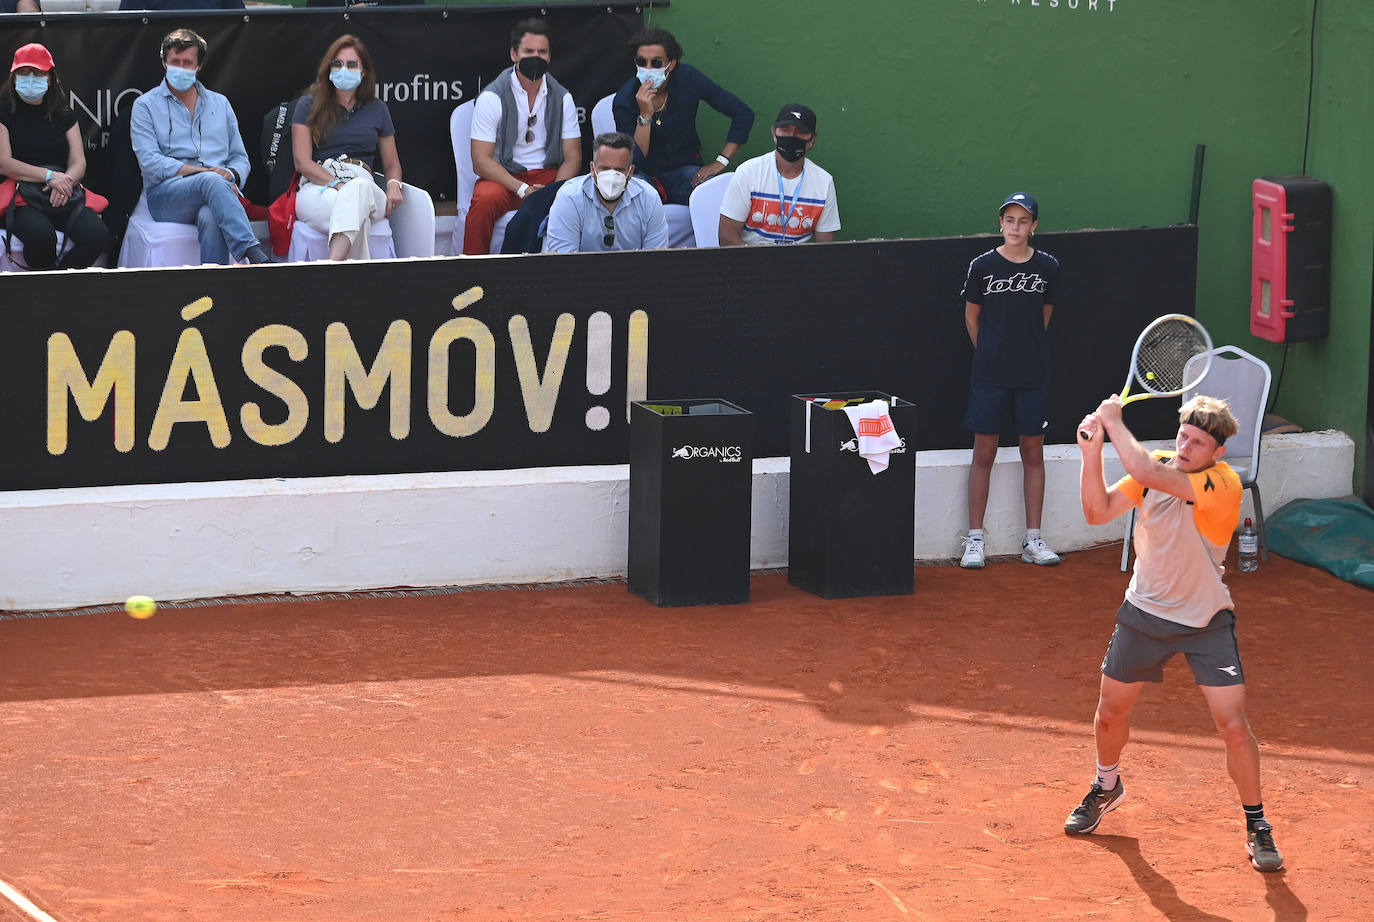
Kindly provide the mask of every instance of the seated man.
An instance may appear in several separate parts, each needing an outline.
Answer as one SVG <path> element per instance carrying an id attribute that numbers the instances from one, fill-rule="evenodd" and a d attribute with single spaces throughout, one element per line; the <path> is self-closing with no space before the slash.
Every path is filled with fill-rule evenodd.
<path id="1" fill-rule="evenodd" d="M 780 111 L 773 127 L 776 150 L 745 162 L 735 171 L 721 204 L 719 226 L 719 246 L 727 246 L 831 241 L 841 227 L 833 179 L 829 173 L 807 158 L 807 153 L 815 145 L 816 117 L 812 110 L 800 104 L 789 104 Z"/>
<path id="2" fill-rule="evenodd" d="M 593 142 L 593 156 L 590 174 L 567 182 L 560 188 L 550 210 L 543 251 L 565 253 L 584 251 L 630 250 L 660 248 L 668 246 L 668 231 L 662 203 L 655 189 L 633 174 L 632 155 L 633 140 L 625 133 L 609 132 L 597 136 Z"/>
<path id="3" fill-rule="evenodd" d="M 225 97 L 204 87 L 196 78 L 208 51 L 206 40 L 190 30 L 178 29 L 168 34 L 160 44 L 165 80 L 133 102 L 130 126 L 132 144 L 143 178 L 149 213 L 157 221 L 197 225 L 202 263 L 233 264 L 244 258 L 251 263 L 271 262 L 259 243 L 237 194 L 250 169 L 249 161 L 232 108 Z"/>
<path id="4" fill-rule="evenodd" d="M 475 102 L 471 132 L 472 164 L 478 177 L 467 215 L 464 233 L 464 254 L 480 255 L 489 253 L 495 224 L 502 214 L 516 209 L 526 195 L 551 183 L 576 176 L 580 172 L 581 134 L 573 98 L 547 71 L 551 55 L 551 29 L 545 21 L 537 18 L 519 21 L 512 31 L 510 57 L 513 63 L 482 90 Z"/>

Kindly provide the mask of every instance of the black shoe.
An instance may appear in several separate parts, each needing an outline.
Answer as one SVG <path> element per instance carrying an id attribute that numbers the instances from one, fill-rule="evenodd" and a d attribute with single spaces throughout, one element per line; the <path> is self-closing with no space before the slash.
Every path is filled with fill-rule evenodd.
<path id="1" fill-rule="evenodd" d="M 1246 848 L 1253 866 L 1258 870 L 1264 872 L 1275 872 L 1283 868 L 1283 856 L 1274 844 L 1272 827 L 1266 822 L 1258 822 L 1247 833 L 1247 843 Z"/>
<path id="2" fill-rule="evenodd" d="M 243 257 L 250 264 L 264 264 L 276 262 L 270 255 L 266 252 L 260 244 L 254 244 L 244 252 Z"/>
<path id="3" fill-rule="evenodd" d="M 1089 834 L 1095 830 L 1105 815 L 1115 809 L 1124 798 L 1124 783 L 1118 778 L 1117 784 L 1112 791 L 1104 791 L 1100 784 L 1094 782 L 1080 805 L 1072 811 L 1065 822 L 1065 832 L 1069 834 Z"/>

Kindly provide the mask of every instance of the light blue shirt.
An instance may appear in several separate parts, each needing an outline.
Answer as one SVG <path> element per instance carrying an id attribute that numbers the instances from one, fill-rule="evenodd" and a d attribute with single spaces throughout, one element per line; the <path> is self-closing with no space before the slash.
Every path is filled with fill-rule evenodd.
<path id="1" fill-rule="evenodd" d="M 563 253 L 664 248 L 668 245 L 668 233 L 662 202 L 657 192 L 648 183 L 632 176 L 614 212 L 610 211 L 597 193 L 593 176 L 589 174 L 568 181 L 559 189 L 549 213 L 543 251 Z M 614 219 L 614 243 L 608 247 L 602 238 L 611 233 L 604 224 L 606 215 Z"/>
<path id="2" fill-rule="evenodd" d="M 250 162 L 240 134 L 236 117 L 227 98 L 197 83 L 198 96 L 193 115 L 173 93 L 164 81 L 135 100 L 132 111 L 130 128 L 132 145 L 144 179 L 145 188 L 149 189 L 175 176 L 180 168 L 185 164 L 226 168 L 237 173 L 242 184 L 248 178 Z"/>

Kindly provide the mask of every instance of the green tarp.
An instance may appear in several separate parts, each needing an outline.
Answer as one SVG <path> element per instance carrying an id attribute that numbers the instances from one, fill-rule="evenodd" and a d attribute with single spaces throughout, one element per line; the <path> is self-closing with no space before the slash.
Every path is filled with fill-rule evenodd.
<path id="1" fill-rule="evenodd" d="M 1291 559 L 1322 568 L 1344 580 L 1374 590 L 1374 510 L 1358 501 L 1343 499 L 1304 499 L 1291 501 L 1265 521 L 1269 549 Z"/>

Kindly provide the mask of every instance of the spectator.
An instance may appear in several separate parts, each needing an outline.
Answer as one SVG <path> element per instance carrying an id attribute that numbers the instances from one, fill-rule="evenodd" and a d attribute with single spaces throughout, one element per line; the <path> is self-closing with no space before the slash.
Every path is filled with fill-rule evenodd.
<path id="1" fill-rule="evenodd" d="M 41 8 L 36 0 L 0 0 L 0 12 L 5 13 L 36 13 L 41 12 Z"/>
<path id="2" fill-rule="evenodd" d="M 518 207 L 526 195 L 555 181 L 572 178 L 580 172 L 581 134 L 573 98 L 548 72 L 551 55 L 551 29 L 543 19 L 531 18 L 517 23 L 512 32 L 510 54 L 512 64 L 483 89 L 475 102 L 471 134 L 472 163 L 478 176 L 464 229 L 464 254 L 488 254 L 495 225 L 501 215 Z"/>
<path id="3" fill-rule="evenodd" d="M 368 235 L 372 219 L 379 215 L 389 216 L 402 199 L 401 167 L 395 144 L 395 131 L 387 104 L 376 97 L 376 77 L 372 59 L 360 39 L 346 33 L 331 44 L 317 68 L 317 78 L 310 91 L 297 102 L 292 123 L 292 148 L 295 167 L 302 177 L 296 201 L 296 217 L 329 237 L 329 259 L 369 258 Z M 385 174 L 385 193 L 374 182 L 373 175 L 379 158 Z"/>
<path id="4" fill-rule="evenodd" d="M 816 140 L 816 115 L 810 108 L 799 104 L 789 104 L 781 109 L 773 127 L 775 151 L 744 162 L 733 176 L 722 202 L 719 226 L 720 246 L 799 243 L 809 241 L 830 242 L 841 227 L 833 179 L 830 174 L 806 157 Z M 789 195 L 786 184 L 792 184 Z"/>
<path id="5" fill-rule="evenodd" d="M 80 192 L 87 165 L 82 136 L 49 50 L 39 43 L 24 45 L 15 52 L 9 77 L 0 87 L 0 173 L 14 181 L 44 183 L 50 207 L 58 211 L 51 215 L 37 207 L 16 207 L 9 219 L 11 231 L 23 244 L 25 262 L 30 269 L 89 267 L 110 248 L 111 235 L 99 216 L 85 204 L 72 208 L 72 194 Z M 65 232 L 70 249 L 58 260 L 57 230 Z"/>
<path id="6" fill-rule="evenodd" d="M 628 135 L 617 132 L 598 135 L 593 142 L 591 174 L 563 183 L 550 210 L 543 251 L 564 253 L 586 251 L 633 250 L 667 247 L 668 235 L 662 202 L 651 185 L 634 176 L 635 169 L 631 162 L 634 142 Z"/>
<path id="7" fill-rule="evenodd" d="M 191 10 L 241 10 L 246 8 L 244 0 L 121 0 L 119 9 L 123 11 L 136 10 L 174 11 Z"/>
<path id="8" fill-rule="evenodd" d="M 695 186 L 725 170 L 741 145 L 747 142 L 755 113 L 737 97 L 720 87 L 695 67 L 680 63 L 684 51 L 670 31 L 655 28 L 642 31 L 630 40 L 637 75 L 622 86 L 614 98 L 613 111 L 617 130 L 633 136 L 635 142 L 634 165 L 640 176 L 656 182 L 667 203 L 686 205 Z M 696 125 L 699 104 L 702 100 L 732 120 L 719 156 L 704 165 Z"/>
<path id="9" fill-rule="evenodd" d="M 197 77 L 207 60 L 208 43 L 192 30 L 178 29 L 168 34 L 160 44 L 165 80 L 135 100 L 131 115 L 131 140 L 144 180 L 148 209 L 154 220 L 197 225 L 202 262 L 228 264 L 244 259 L 251 263 L 271 262 L 255 236 L 237 193 L 251 168 L 235 115 L 227 99 L 204 86 Z"/>

